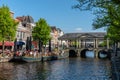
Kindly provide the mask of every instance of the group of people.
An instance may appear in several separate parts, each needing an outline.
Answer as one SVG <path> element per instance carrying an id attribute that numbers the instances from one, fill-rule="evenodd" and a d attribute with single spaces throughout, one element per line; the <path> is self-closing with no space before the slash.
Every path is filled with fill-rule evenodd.
<path id="1" fill-rule="evenodd" d="M 52 50 L 52 52 L 49 52 L 49 50 L 44 51 L 40 52 L 37 50 L 30 50 L 32 51 L 28 50 L 29 51 L 23 50 L 17 50 L 16 52 L 14 51 L 8 50 L 10 49 L 5 49 L 4 52 L 1 50 L 0 51 L 0 57 L 7 57 L 20 56 L 34 57 L 45 56 L 50 56 L 55 55 L 59 55 L 59 51 L 57 50 Z M 61 52 L 60 51 L 60 53 L 61 53 Z"/>
<path id="2" fill-rule="evenodd" d="M 16 51 L 15 57 L 16 56 L 22 56 L 33 57 L 37 57 L 39 53 L 37 50 L 30 50 L 32 51 L 28 50 L 30 51 Z"/>
<path id="3" fill-rule="evenodd" d="M 0 50 L 0 58 L 3 57 L 12 57 L 13 55 L 13 51 L 12 51 L 8 49 L 3 50 L 5 51 Z"/>

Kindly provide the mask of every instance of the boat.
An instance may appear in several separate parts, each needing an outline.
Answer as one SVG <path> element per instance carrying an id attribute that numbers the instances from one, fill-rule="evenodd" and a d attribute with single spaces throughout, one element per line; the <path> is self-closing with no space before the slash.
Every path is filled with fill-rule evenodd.
<path id="1" fill-rule="evenodd" d="M 63 59 L 69 57 L 69 54 L 67 50 L 63 50 L 60 53 L 58 52 L 55 53 L 54 51 L 53 54 L 51 56 L 42 56 L 42 60 L 41 61 L 52 61 L 52 60 L 59 60 L 59 59 Z M 59 54 L 58 53 L 59 53 Z"/>
<path id="2" fill-rule="evenodd" d="M 29 57 L 23 56 L 21 59 L 26 62 L 36 62 L 41 61 L 42 57 L 41 56 L 39 57 Z"/>
<path id="3" fill-rule="evenodd" d="M 50 56 L 52 55 L 48 56 L 44 56 L 40 54 L 35 55 L 37 56 L 31 55 L 19 56 L 15 56 L 10 60 L 8 61 L 11 62 L 33 62 L 44 61 L 48 61 L 61 59 L 66 58 L 69 56 L 69 53 L 65 51 L 63 51 L 58 55 L 54 55 Z"/>
<path id="4" fill-rule="evenodd" d="M 41 55 L 36 55 L 38 56 L 13 56 L 13 58 L 8 61 L 10 62 L 34 62 L 41 61 L 42 58 Z"/>
<path id="5" fill-rule="evenodd" d="M 26 62 L 22 60 L 22 56 L 14 56 L 7 62 Z"/>
<path id="6" fill-rule="evenodd" d="M 42 61 L 50 61 L 52 58 L 52 56 L 42 56 L 41 62 Z"/>

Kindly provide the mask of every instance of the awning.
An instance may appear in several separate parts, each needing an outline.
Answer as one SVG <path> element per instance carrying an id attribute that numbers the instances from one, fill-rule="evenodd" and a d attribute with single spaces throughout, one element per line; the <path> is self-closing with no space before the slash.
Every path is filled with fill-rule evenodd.
<path id="1" fill-rule="evenodd" d="M 17 45 L 25 45 L 25 42 L 19 41 L 18 40 Z"/>
<path id="2" fill-rule="evenodd" d="M 4 44 L 6 46 L 14 46 L 14 42 L 5 41 Z M 2 46 L 2 42 L 0 42 L 0 46 Z"/>

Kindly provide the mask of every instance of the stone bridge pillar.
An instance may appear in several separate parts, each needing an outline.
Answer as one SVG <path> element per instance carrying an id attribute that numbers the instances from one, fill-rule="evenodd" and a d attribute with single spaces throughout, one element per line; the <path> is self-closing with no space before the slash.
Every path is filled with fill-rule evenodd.
<path id="1" fill-rule="evenodd" d="M 94 58 L 98 58 L 98 55 L 99 49 L 94 49 Z"/>
<path id="2" fill-rule="evenodd" d="M 96 46 L 95 48 L 98 49 L 98 39 L 97 37 L 95 41 L 97 42 L 95 42 Z"/>

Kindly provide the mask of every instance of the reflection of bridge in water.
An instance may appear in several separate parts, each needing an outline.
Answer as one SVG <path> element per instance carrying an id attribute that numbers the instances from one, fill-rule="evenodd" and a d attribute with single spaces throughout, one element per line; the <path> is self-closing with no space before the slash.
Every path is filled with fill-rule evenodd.
<path id="1" fill-rule="evenodd" d="M 107 33 L 99 32 L 92 32 L 88 33 L 69 33 L 65 34 L 61 37 L 58 39 L 61 40 L 61 44 L 62 44 L 63 48 L 63 49 L 68 48 L 69 50 L 69 55 L 72 56 L 84 56 L 86 51 L 88 50 L 92 50 L 94 53 L 94 57 L 98 57 L 99 54 L 98 54 L 101 50 L 105 50 L 109 49 L 109 40 L 104 38 L 104 37 L 106 34 Z M 102 42 L 106 42 L 106 46 L 101 46 Z M 66 43 L 62 43 L 64 40 L 65 42 Z"/>

